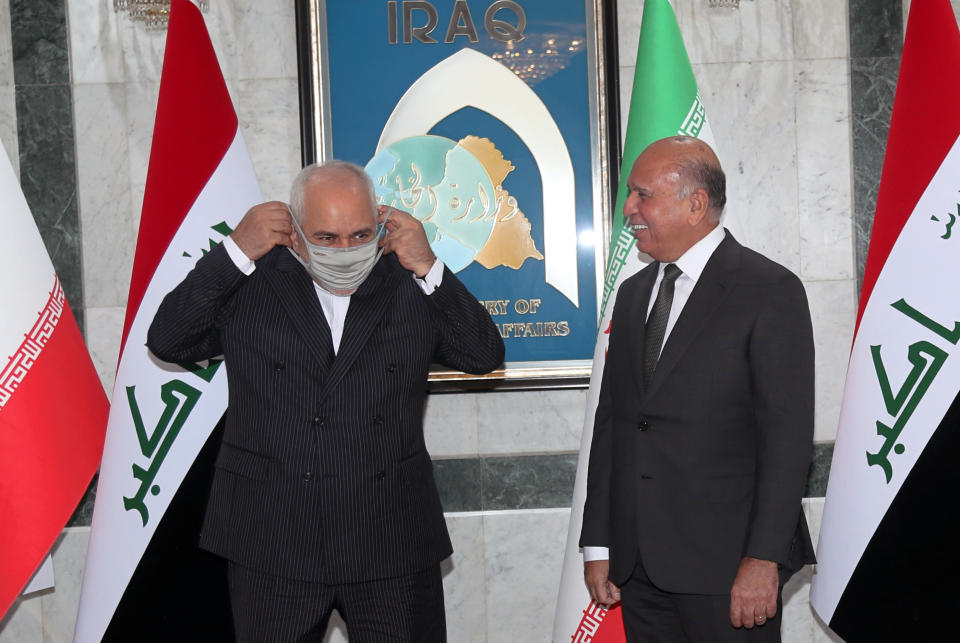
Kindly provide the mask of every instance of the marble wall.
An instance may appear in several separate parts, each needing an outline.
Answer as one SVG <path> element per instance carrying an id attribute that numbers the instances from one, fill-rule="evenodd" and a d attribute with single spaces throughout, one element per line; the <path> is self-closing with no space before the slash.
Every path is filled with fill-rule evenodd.
<path id="1" fill-rule="evenodd" d="M 738 219 L 741 241 L 789 267 L 802 278 L 811 304 L 817 352 L 816 457 L 804 506 L 816 538 L 855 314 L 857 281 L 872 218 L 871 193 L 875 193 L 902 34 L 900 0 L 741 0 L 739 9 L 707 9 L 704 0 L 672 0 L 728 177 L 729 214 Z M 88 346 L 106 389 L 112 384 L 146 174 L 165 34 L 147 31 L 114 12 L 112 0 L 0 0 L 0 137 L 22 175 L 24 152 L 45 136 L 18 97 L 53 87 L 69 101 L 53 118 L 75 158 L 76 253 L 64 269 L 76 275 Z M 445 565 L 448 621 L 451 641 L 549 640 L 586 399 L 585 390 L 437 394 L 428 399 L 425 426 L 456 552 Z M 293 2 L 211 0 L 206 19 L 265 198 L 284 200 L 300 160 Z M 0 624 L 0 642 L 70 641 L 89 524 L 89 501 L 54 548 L 58 588 L 24 600 Z M 15 79 L 15 43 L 47 24 L 58 9 L 68 37 L 67 76 Z M 808 609 L 810 568 L 794 579 L 785 594 L 785 641 L 827 641 L 832 636 Z M 643 1 L 619 0 L 620 79 L 627 88 L 632 82 Z M 344 640 L 342 625 L 333 625 L 328 640 Z M 60 175 L 37 175 L 38 185 Z"/>
<path id="2" fill-rule="evenodd" d="M 0 2 L 0 141 L 11 159 L 14 169 L 19 173 L 19 149 L 17 139 L 16 103 L 15 98 L 15 83 L 14 79 L 10 14 L 9 2 Z"/>
<path id="3" fill-rule="evenodd" d="M 75 149 L 66 20 L 63 0 L 12 0 L 8 6 L 10 18 L 20 182 L 26 199 L 43 234 L 43 240 L 63 285 L 66 297 L 76 315 L 82 331 L 84 327 L 84 311 Z"/>

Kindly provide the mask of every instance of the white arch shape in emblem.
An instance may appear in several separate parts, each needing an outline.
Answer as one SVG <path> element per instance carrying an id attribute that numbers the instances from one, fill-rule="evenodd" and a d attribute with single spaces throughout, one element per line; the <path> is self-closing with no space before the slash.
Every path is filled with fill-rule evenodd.
<path id="1" fill-rule="evenodd" d="M 545 280 L 578 307 L 577 240 L 574 171 L 568 150 L 561 133 L 552 116 L 537 94 L 522 80 L 504 66 L 479 52 L 465 48 L 438 63 L 418 78 L 402 96 L 384 126 L 377 148 L 377 152 L 396 140 L 424 134 L 445 117 L 464 107 L 470 106 L 491 114 L 512 129 L 528 147 L 537 164 L 541 178 L 543 197 Z"/>

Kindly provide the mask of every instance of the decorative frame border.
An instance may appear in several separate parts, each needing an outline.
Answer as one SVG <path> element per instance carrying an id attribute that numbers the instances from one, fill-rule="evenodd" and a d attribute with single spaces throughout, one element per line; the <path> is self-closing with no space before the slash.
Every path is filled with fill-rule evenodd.
<path id="1" fill-rule="evenodd" d="M 615 201 L 621 152 L 619 82 L 616 0 L 584 0 L 585 5 L 588 61 L 591 160 L 595 247 L 594 278 L 598 313 L 603 292 L 605 268 L 610 244 L 611 212 Z M 327 17 L 327 0 L 295 0 L 298 61 L 301 140 L 301 159 L 303 165 L 333 157 L 331 114 L 331 99 L 329 93 L 330 61 L 326 51 Z M 548 359 L 540 361 L 509 362 L 489 375 L 478 376 L 437 368 L 430 372 L 430 385 L 432 391 L 451 391 L 496 388 L 501 390 L 519 388 L 579 388 L 588 386 L 593 359 Z M 397 2 L 384 1 L 384 11 L 397 11 Z"/>

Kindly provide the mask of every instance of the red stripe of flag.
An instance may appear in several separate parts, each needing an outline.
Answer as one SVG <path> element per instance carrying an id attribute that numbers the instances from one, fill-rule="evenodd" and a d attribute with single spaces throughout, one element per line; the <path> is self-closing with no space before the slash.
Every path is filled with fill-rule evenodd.
<path id="1" fill-rule="evenodd" d="M 109 408 L 102 386 L 87 352 L 69 305 L 64 302 L 60 319 L 45 345 L 12 396 L 0 410 L 0 472 L 4 478 L 0 490 L 0 513 L 3 523 L 0 533 L 0 618 L 22 590 L 51 547 L 81 499 L 99 464 Z"/>
<path id="2" fill-rule="evenodd" d="M 960 52 L 956 45 L 959 37 L 957 23 L 949 1 L 914 0 L 910 8 L 910 14 L 893 108 L 896 117 L 891 122 L 863 282 L 857 318 L 857 328 L 873 288 L 893 246 L 922 194 L 960 133 L 960 84 L 944 70 L 960 69 Z M 931 106 L 935 106 L 936 118 L 930 118 Z M 939 61 L 935 66 L 927 61 Z"/>
<path id="3" fill-rule="evenodd" d="M 172 0 L 168 32 L 178 34 L 177 39 L 167 39 L 142 213 L 121 344 L 121 354 L 131 325 L 147 288 L 164 253 L 196 199 L 217 167 L 236 135 L 238 122 L 226 85 L 199 9 L 188 0 Z"/>

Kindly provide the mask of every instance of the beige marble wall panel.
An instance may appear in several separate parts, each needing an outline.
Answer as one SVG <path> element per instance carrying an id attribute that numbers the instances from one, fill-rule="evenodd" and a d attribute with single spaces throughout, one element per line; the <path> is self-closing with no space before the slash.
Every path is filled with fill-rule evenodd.
<path id="1" fill-rule="evenodd" d="M 478 442 L 478 418 L 482 412 L 478 407 L 489 396 L 464 393 L 427 395 L 424 417 L 424 430 L 427 449 L 433 458 L 476 457 L 479 451 Z"/>
<path id="2" fill-rule="evenodd" d="M 93 308 L 122 306 L 126 303 L 136 241 L 138 217 L 134 215 L 130 197 L 129 155 L 126 136 L 116 134 L 126 132 L 126 87 L 123 83 L 74 85 L 73 91 L 79 202 L 81 220 L 84 291 L 86 305 Z"/>
<path id="3" fill-rule="evenodd" d="M 128 18 L 114 10 L 112 0 L 68 0 L 67 5 L 71 71 L 74 84 L 123 82 L 126 78 L 124 59 L 120 33 L 123 22 L 129 22 Z"/>
<path id="4" fill-rule="evenodd" d="M 288 201 L 291 182 L 300 169 L 299 120 L 299 109 L 296 79 L 282 79 L 244 80 L 231 82 L 230 87 L 242 134 L 251 157 L 262 192 L 265 200 Z"/>
<path id="5" fill-rule="evenodd" d="M 852 205 L 851 134 L 849 112 L 849 62 L 844 59 L 800 61 L 796 65 L 796 100 L 797 164 L 800 234 L 800 276 L 805 279 L 849 279 L 854 277 Z"/>
<path id="6" fill-rule="evenodd" d="M 636 68 L 634 64 L 630 66 L 621 66 L 619 70 L 620 96 L 619 94 L 620 104 L 621 126 L 620 128 L 621 144 L 624 144 L 629 117 L 629 108 L 631 100 L 632 89 Z M 617 216 L 622 216 L 622 211 L 614 215 Z"/>
<path id="7" fill-rule="evenodd" d="M 845 643 L 843 639 L 834 633 L 819 617 L 816 613 L 811 610 L 812 616 L 815 621 L 814 634 L 813 643 Z"/>
<path id="8" fill-rule="evenodd" d="M 16 172 L 19 176 L 19 161 L 16 112 L 12 50 L 12 41 L 9 2 L 0 2 L 0 138 Z"/>
<path id="9" fill-rule="evenodd" d="M 704 0 L 674 0 L 672 3 L 688 55 L 692 63 L 717 62 L 772 61 L 792 60 L 793 56 L 793 14 L 791 0 L 744 0 L 738 9 L 723 8 L 709 9 Z M 643 2 L 631 2 L 618 4 L 620 65 L 632 66 L 635 62 L 642 18 Z"/>
<path id="10" fill-rule="evenodd" d="M 0 84 L 0 140 L 10 159 L 15 172 L 19 177 L 19 151 L 14 84 L 5 85 Z"/>
<path id="11" fill-rule="evenodd" d="M 848 2 L 840 0 L 792 0 L 794 49 L 795 59 L 849 58 L 848 12 Z"/>
<path id="12" fill-rule="evenodd" d="M 796 573 L 784 587 L 782 592 L 783 608 L 781 633 L 782 643 L 809 643 L 813 638 L 814 623 L 809 603 L 809 587 L 813 569 L 808 565 Z"/>
<path id="13" fill-rule="evenodd" d="M 479 450 L 481 455 L 535 454 L 579 450 L 586 404 L 587 389 L 560 389 L 538 391 L 493 393 L 480 396 L 477 401 L 479 414 Z"/>
<path id="14" fill-rule="evenodd" d="M 813 324 L 816 358 L 816 400 L 814 440 L 819 443 L 836 439 L 837 427 L 855 319 L 856 301 L 854 295 L 855 279 L 805 282 Z"/>
<path id="15" fill-rule="evenodd" d="M 118 15 L 116 21 L 119 41 L 118 45 L 122 57 L 124 73 L 123 77 L 126 82 L 138 82 L 159 83 L 161 75 L 166 39 L 166 32 L 159 30 L 148 30 L 143 25 L 134 23 L 127 15 Z M 111 42 L 111 47 L 118 46 Z"/>
<path id="16" fill-rule="evenodd" d="M 240 77 L 239 71 L 240 67 L 239 62 L 240 53 L 248 43 L 241 43 L 238 32 L 238 19 L 241 15 L 236 2 L 213 0 L 210 4 L 210 9 L 204 13 L 204 20 L 224 77 L 228 79 L 235 79 Z M 279 4 L 277 3 L 263 3 L 267 4 Z M 266 53 L 261 49 L 261 54 Z"/>
<path id="17" fill-rule="evenodd" d="M 793 13 L 791 0 L 743 0 L 738 9 L 725 8 L 709 9 L 702 0 L 681 0 L 676 2 L 675 9 L 681 32 L 684 36 L 691 62 L 776 61 L 792 60 L 793 56 Z"/>
<path id="18" fill-rule="evenodd" d="M 89 527 L 66 528 L 52 549 L 56 584 L 56 590 L 43 596 L 43 609 L 44 643 L 71 643 L 73 639 L 89 535 Z"/>
<path id="19" fill-rule="evenodd" d="M 13 86 L 14 80 L 12 48 L 12 42 L 11 21 L 9 7 L 9 2 L 0 2 L 0 87 L 7 86 Z"/>
<path id="20" fill-rule="evenodd" d="M 805 510 L 812 541 L 815 547 L 817 546 L 822 522 L 822 517 L 825 501 L 823 497 L 817 498 L 808 498 L 804 500 Z M 816 643 L 844 643 L 842 639 L 834 633 L 810 607 L 810 615 L 813 626 L 813 636 L 812 640 Z M 807 567 L 811 572 L 811 580 L 816 571 L 816 566 Z M 803 590 L 809 599 L 809 586 Z"/>
<path id="21" fill-rule="evenodd" d="M 43 643 L 42 603 L 42 599 L 39 593 L 35 593 L 27 597 L 18 598 L 0 622 L 0 643 Z"/>
<path id="22" fill-rule="evenodd" d="M 108 398 L 112 395 L 120 346 L 125 309 L 124 307 L 88 308 L 86 310 L 86 344 L 94 365 Z"/>
<path id="23" fill-rule="evenodd" d="M 333 611 L 329 622 L 327 632 L 322 643 L 345 643 L 348 641 L 346 625 L 336 610 Z"/>
<path id="24" fill-rule="evenodd" d="M 466 643 L 483 643 L 487 641 L 486 630 L 487 623 L 485 567 L 484 518 L 482 512 L 447 515 L 446 520 L 455 553 L 442 564 L 447 632 L 448 640 Z"/>
<path id="25" fill-rule="evenodd" d="M 716 141 L 717 152 L 727 176 L 727 217 L 736 217 L 741 242 L 798 273 L 800 266 L 800 241 L 797 195 L 794 73 L 792 62 L 763 62 L 759 63 L 726 63 L 694 65 L 694 69 Z"/>
<path id="26" fill-rule="evenodd" d="M 152 137 L 159 91 L 159 82 L 126 82 L 127 129 L 126 130 L 129 168 L 128 172 L 131 184 L 131 205 L 138 221 L 142 206 L 143 189 L 146 181 Z"/>
<path id="27" fill-rule="evenodd" d="M 489 641 L 523 641 L 527 643 L 545 642 L 550 641 L 570 513 L 569 509 L 491 512 L 484 515 L 484 538 L 486 551 L 487 637 Z"/>
<path id="28" fill-rule="evenodd" d="M 230 79 L 248 79 L 297 78 L 294 2 L 264 2 L 260 0 L 211 0 L 205 19 L 226 77 Z"/>

